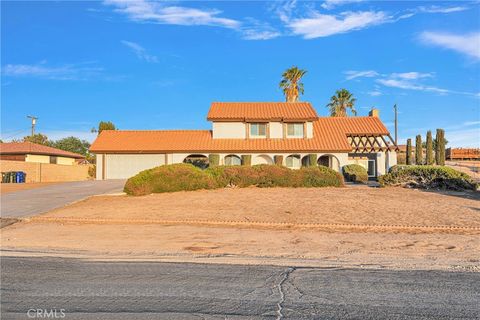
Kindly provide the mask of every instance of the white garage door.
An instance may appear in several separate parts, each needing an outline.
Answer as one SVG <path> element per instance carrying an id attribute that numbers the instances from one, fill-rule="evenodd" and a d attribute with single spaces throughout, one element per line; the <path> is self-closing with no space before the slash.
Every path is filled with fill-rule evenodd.
<path id="1" fill-rule="evenodd" d="M 165 154 L 140 154 L 142 155 L 134 154 L 107 154 L 105 162 L 105 179 L 122 179 L 129 178 L 135 175 L 141 171 L 162 165 L 165 163 Z"/>

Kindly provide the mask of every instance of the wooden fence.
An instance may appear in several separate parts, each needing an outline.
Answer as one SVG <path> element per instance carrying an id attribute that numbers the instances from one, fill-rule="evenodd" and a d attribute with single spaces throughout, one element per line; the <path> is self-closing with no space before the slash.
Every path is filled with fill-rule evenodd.
<path id="1" fill-rule="evenodd" d="M 448 148 L 446 151 L 446 159 L 451 160 L 480 160 L 480 149 L 478 148 Z"/>

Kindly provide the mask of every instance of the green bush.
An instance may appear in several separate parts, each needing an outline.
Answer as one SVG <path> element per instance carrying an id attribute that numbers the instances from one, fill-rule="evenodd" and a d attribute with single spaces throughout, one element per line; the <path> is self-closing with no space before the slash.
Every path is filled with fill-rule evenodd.
<path id="1" fill-rule="evenodd" d="M 379 177 L 379 182 L 381 186 L 403 186 L 415 188 L 427 189 L 462 190 L 476 190 L 477 186 L 475 182 L 466 174 L 453 169 L 453 168 L 437 166 L 402 166 L 398 165 L 391 168 L 388 174 L 383 175 Z"/>
<path id="2" fill-rule="evenodd" d="M 219 164 L 220 158 L 219 154 L 209 154 L 209 165 L 212 166 L 218 166 Z"/>
<path id="3" fill-rule="evenodd" d="M 134 195 L 144 195 L 152 193 L 183 191 L 189 191 L 201 189 L 211 189 L 227 187 L 227 186 L 244 187 L 254 186 L 261 187 L 317 187 L 332 186 L 336 187 L 343 186 L 343 177 L 338 173 L 331 169 L 324 167 L 311 167 L 294 170 L 282 166 L 272 165 L 238 166 L 214 166 L 204 170 L 199 169 L 189 164 L 177 164 L 163 166 L 143 171 L 128 180 L 124 189 L 127 194 Z"/>
<path id="4" fill-rule="evenodd" d="M 343 166 L 343 172 L 345 179 L 346 180 L 351 182 L 360 183 L 364 183 L 368 182 L 368 173 L 366 169 L 362 166 L 357 164 L 352 164 L 348 165 Z"/>
<path id="5" fill-rule="evenodd" d="M 128 180 L 125 185 L 124 190 L 127 194 L 134 195 L 144 195 L 152 193 L 156 193 L 182 191 L 191 191 L 201 189 L 211 189 L 217 187 L 217 182 L 211 175 L 205 174 L 204 170 L 198 168 L 190 164 L 175 164 L 171 165 L 166 165 L 143 171 Z"/>
<path id="6" fill-rule="evenodd" d="M 250 155 L 242 155 L 241 157 L 242 165 L 247 166 L 251 166 L 251 162 L 252 156 Z"/>

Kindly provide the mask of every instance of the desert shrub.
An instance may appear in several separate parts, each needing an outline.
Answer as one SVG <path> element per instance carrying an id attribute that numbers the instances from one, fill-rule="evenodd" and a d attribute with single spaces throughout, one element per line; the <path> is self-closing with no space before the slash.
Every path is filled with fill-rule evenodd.
<path id="1" fill-rule="evenodd" d="M 341 174 L 327 167 L 321 166 L 317 166 L 311 167 L 302 168 L 299 170 L 291 170 L 299 177 L 293 180 L 299 181 L 298 186 L 305 187 L 325 187 L 330 186 L 339 187 L 344 185 L 343 178 Z"/>
<path id="2" fill-rule="evenodd" d="M 211 175 L 205 174 L 204 170 L 202 170 L 190 164 L 174 164 L 172 165 L 166 165 L 143 171 L 128 180 L 125 185 L 124 190 L 127 194 L 134 195 L 143 195 L 153 193 L 171 192 L 180 191 L 189 191 L 201 189 L 211 189 L 217 187 L 217 182 L 213 179 Z"/>
<path id="3" fill-rule="evenodd" d="M 242 165 L 249 166 L 251 166 L 251 162 L 252 156 L 250 155 L 242 155 L 241 157 Z"/>
<path id="4" fill-rule="evenodd" d="M 218 166 L 219 164 L 220 158 L 219 154 L 209 154 L 208 159 L 209 157 L 209 165 L 212 166 Z"/>
<path id="5" fill-rule="evenodd" d="M 88 169 L 88 175 L 89 177 L 94 178 L 96 177 L 96 165 L 90 165 Z"/>
<path id="6" fill-rule="evenodd" d="M 345 178 L 345 180 L 352 182 L 360 183 L 364 183 L 368 182 L 368 175 L 367 171 L 363 166 L 356 164 L 348 164 L 350 165 L 345 165 L 343 168 L 343 174 Z"/>
<path id="7" fill-rule="evenodd" d="M 379 182 L 381 186 L 402 186 L 414 188 L 429 189 L 460 190 L 476 190 L 477 186 L 475 182 L 466 174 L 453 169 L 454 168 L 435 166 L 400 166 L 398 165 L 391 168 L 388 174 L 383 175 L 379 177 Z"/>
<path id="8" fill-rule="evenodd" d="M 275 164 L 280 166 L 283 165 L 283 156 L 279 155 L 275 155 L 274 158 L 274 160 Z"/>
<path id="9" fill-rule="evenodd" d="M 261 187 L 306 187 L 343 186 L 343 177 L 338 173 L 331 169 L 324 167 L 311 167 L 294 170 L 282 166 L 272 165 L 238 166 L 214 166 L 204 170 L 199 169 L 189 164 L 176 164 L 174 165 L 167 165 L 143 171 L 128 180 L 124 189 L 127 194 L 134 195 L 143 195 L 153 193 L 184 191 L 189 191 L 201 189 L 211 189 L 227 187 L 227 186 L 244 187 L 254 186 Z"/>

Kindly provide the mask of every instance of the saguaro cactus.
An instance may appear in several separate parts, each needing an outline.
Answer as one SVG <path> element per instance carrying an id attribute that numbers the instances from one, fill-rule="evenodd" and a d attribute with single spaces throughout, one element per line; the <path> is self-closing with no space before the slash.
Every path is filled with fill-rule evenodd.
<path id="1" fill-rule="evenodd" d="M 432 165 L 434 164 L 433 151 L 433 147 L 432 132 L 430 131 L 428 131 L 426 137 L 426 164 L 428 165 Z"/>
<path id="2" fill-rule="evenodd" d="M 437 129 L 436 136 L 436 153 L 435 157 L 436 159 L 436 164 L 441 166 L 445 165 L 445 131 L 442 129 Z"/>
<path id="3" fill-rule="evenodd" d="M 416 143 L 415 148 L 416 146 L 415 153 L 415 163 L 418 165 L 422 165 L 423 163 L 423 155 L 422 140 L 421 135 L 417 135 L 416 138 Z"/>
<path id="4" fill-rule="evenodd" d="M 406 164 L 408 165 L 412 165 L 412 143 L 411 139 L 407 139 L 406 154 Z"/>

